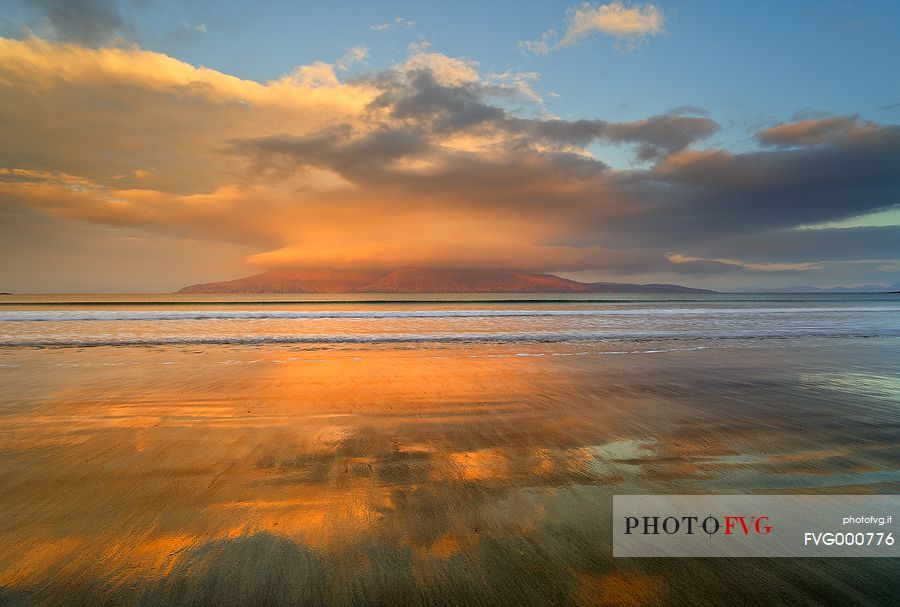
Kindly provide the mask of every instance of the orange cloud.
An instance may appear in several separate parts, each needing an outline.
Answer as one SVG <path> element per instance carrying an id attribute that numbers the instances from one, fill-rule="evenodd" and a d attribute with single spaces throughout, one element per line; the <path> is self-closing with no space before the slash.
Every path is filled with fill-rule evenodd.
<path id="1" fill-rule="evenodd" d="M 758 133 L 759 140 L 764 144 L 781 146 L 804 145 L 810 145 L 864 137 L 878 132 L 878 124 L 860 122 L 857 117 L 849 116 L 834 116 L 823 118 L 813 119 L 781 124 L 775 126 Z"/>
<path id="2" fill-rule="evenodd" d="M 61 221 L 134 232 L 142 236 L 222 243 L 253 265 L 382 268 L 401 266 L 518 268 L 526 270 L 613 273 L 627 276 L 754 270 L 741 253 L 716 251 L 720 235 L 789 228 L 866 212 L 896 202 L 896 159 L 900 140 L 896 127 L 837 117 L 779 125 L 759 134 L 760 142 L 789 148 L 736 154 L 697 146 L 720 126 L 694 107 L 620 123 L 596 119 L 528 118 L 507 108 L 509 99 L 539 103 L 531 74 L 481 75 L 478 64 L 416 47 L 407 60 L 386 71 L 340 80 L 340 61 L 300 66 L 281 78 L 260 84 L 138 48 L 91 48 L 32 38 L 0 41 L 0 213 L 16 235 L 22 276 L 36 270 L 49 226 Z M 628 170 L 612 169 L 594 155 L 594 142 L 631 147 L 639 164 Z M 790 268 L 814 267 L 815 259 L 793 259 Z M 824 194 L 818 186 L 824 173 L 832 181 Z M 364 57 L 360 47 L 350 57 Z"/>

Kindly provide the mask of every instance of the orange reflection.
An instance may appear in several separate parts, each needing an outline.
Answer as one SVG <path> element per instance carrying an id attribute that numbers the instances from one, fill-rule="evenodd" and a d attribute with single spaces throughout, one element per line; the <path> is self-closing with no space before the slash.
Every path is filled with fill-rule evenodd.
<path id="1" fill-rule="evenodd" d="M 402 589 L 407 597 L 434 587 L 452 597 L 464 586 L 479 596 L 549 587 L 584 604 L 650 604 L 664 600 L 659 575 L 620 570 L 608 559 L 609 496 L 622 489 L 665 488 L 734 471 L 759 474 L 879 468 L 873 455 L 867 461 L 849 445 L 774 451 L 772 429 L 742 426 L 724 415 L 698 427 L 690 402 L 646 389 L 638 357 L 519 356 L 527 346 L 479 346 L 423 349 L 379 348 L 331 349 L 221 347 L 64 349 L 17 353 L 16 366 L 5 369 L 6 393 L 18 396 L 0 409 L 0 512 L 0 588 L 58 602 L 75 588 L 112 603 L 134 588 L 146 593 L 147 602 L 177 602 L 183 590 L 201 604 L 202 579 L 235 579 L 236 570 L 260 583 L 277 563 L 292 562 L 319 577 L 302 587 L 354 602 L 363 591 L 347 582 L 365 576 L 367 588 Z M 89 356 L 105 364 L 88 373 L 73 364 Z"/>

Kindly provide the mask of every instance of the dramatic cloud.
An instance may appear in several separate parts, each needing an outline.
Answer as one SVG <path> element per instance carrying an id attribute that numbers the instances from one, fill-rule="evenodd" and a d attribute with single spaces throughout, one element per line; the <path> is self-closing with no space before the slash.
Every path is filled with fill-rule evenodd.
<path id="1" fill-rule="evenodd" d="M 710 241 L 696 245 L 690 249 L 699 254 L 729 257 L 739 257 L 748 262 L 775 263 L 801 263 L 835 261 L 882 260 L 896 259 L 900 250 L 900 226 L 883 226 L 833 229 L 801 229 L 779 230 Z"/>
<path id="2" fill-rule="evenodd" d="M 665 184 L 669 193 L 665 205 L 678 208 L 677 215 L 665 219 L 669 234 L 682 242 L 700 237 L 711 230 L 723 235 L 799 226 L 847 218 L 887 208 L 900 201 L 900 127 L 893 125 L 869 125 L 857 133 L 836 138 L 824 144 L 799 145 L 786 149 L 735 154 L 712 150 L 699 152 L 687 150 L 668 157 L 655 166 L 653 180 L 637 180 L 636 187 L 643 190 L 647 198 L 653 196 L 660 184 Z M 787 133 L 795 126 L 797 132 L 804 133 L 805 123 L 776 127 Z"/>
<path id="3" fill-rule="evenodd" d="M 662 11 L 654 5 L 631 6 L 617 0 L 606 5 L 595 5 L 586 2 L 567 11 L 565 29 L 561 37 L 556 30 L 547 30 L 538 41 L 523 41 L 519 43 L 524 50 L 537 54 L 546 54 L 561 47 L 572 46 L 598 33 L 617 39 L 616 47 L 620 52 L 627 53 L 633 51 L 649 37 L 664 33 L 664 17 Z"/>
<path id="4" fill-rule="evenodd" d="M 738 153 L 703 146 L 720 126 L 701 109 L 688 106 L 624 123 L 593 118 L 568 120 L 510 109 L 532 103 L 534 74 L 482 74 L 477 63 L 416 47 L 407 60 L 388 70 L 348 77 L 341 71 L 366 56 L 360 46 L 338 61 L 301 66 L 282 78 L 260 84 L 135 48 L 93 48 L 32 38 L 23 41 L 0 40 L 0 211 L 17 237 L 0 252 L 17 257 L 26 273 L 30 259 L 46 260 L 44 238 L 68 222 L 82 230 L 158 238 L 180 250 L 213 251 L 263 267 L 291 265 L 374 268 L 408 265 L 439 267 L 504 267 L 649 281 L 793 273 L 851 263 L 888 267 L 900 261 L 896 227 L 799 229 L 886 209 L 900 203 L 900 127 L 829 116 L 777 125 L 757 133 L 759 148 Z M 623 146 L 635 162 L 629 169 L 612 168 L 599 154 L 597 144 Z"/>
<path id="5" fill-rule="evenodd" d="M 367 86 L 338 83 L 334 65 L 323 63 L 305 66 L 278 80 L 261 84 L 180 62 L 165 55 L 132 49 L 107 48 L 94 50 L 68 44 L 56 44 L 36 39 L 17 41 L 0 39 L 0 118 L 5 126 L 0 131 L 0 167 L 29 168 L 76 174 L 112 187 L 158 187 L 171 191 L 202 192 L 228 181 L 222 171 L 227 160 L 219 152 L 229 138 L 280 132 L 289 124 L 295 132 L 311 131 L 339 117 L 358 117 L 377 92 Z"/>

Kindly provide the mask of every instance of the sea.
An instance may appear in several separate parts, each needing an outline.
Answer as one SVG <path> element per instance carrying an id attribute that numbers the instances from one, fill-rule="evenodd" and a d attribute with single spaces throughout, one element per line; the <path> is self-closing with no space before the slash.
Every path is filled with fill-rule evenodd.
<path id="1" fill-rule="evenodd" d="M 900 494 L 900 294 L 773 294 L 452 294 L 2 295 L 0 303 L 0 605 L 744 605 L 893 604 L 900 592 L 900 558 L 763 559 L 613 558 L 611 497 L 624 494 Z"/>

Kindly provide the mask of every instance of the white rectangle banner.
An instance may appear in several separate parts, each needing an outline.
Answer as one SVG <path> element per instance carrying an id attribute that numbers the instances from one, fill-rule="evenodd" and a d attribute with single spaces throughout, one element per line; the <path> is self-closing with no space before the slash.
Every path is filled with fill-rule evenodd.
<path id="1" fill-rule="evenodd" d="M 613 557 L 900 557 L 897 517 L 900 513 L 900 495 L 615 495 L 613 499 Z"/>

